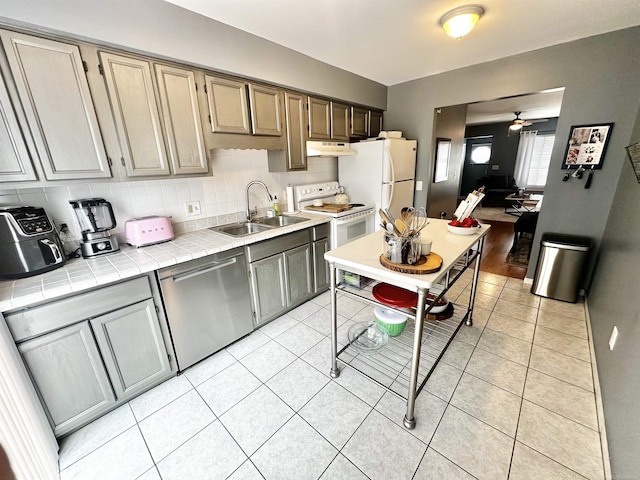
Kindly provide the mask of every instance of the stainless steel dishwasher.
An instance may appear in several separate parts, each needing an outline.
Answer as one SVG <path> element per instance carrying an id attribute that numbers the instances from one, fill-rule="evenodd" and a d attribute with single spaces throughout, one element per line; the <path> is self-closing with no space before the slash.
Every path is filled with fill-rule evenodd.
<path id="1" fill-rule="evenodd" d="M 244 253 L 242 247 L 158 270 L 158 275 L 167 316 L 176 353 L 179 370 L 183 370 L 252 331 L 253 323 L 249 288 Z"/>

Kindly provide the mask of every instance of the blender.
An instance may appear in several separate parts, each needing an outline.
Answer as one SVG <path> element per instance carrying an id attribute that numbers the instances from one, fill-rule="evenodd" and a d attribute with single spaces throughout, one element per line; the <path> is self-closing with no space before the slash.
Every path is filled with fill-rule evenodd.
<path id="1" fill-rule="evenodd" d="M 116 221 L 111 204 L 107 201 L 101 198 L 90 198 L 86 199 L 72 200 L 68 203 L 70 203 L 74 209 L 82 233 L 83 239 L 80 245 L 83 258 L 88 258 L 115 252 L 119 250 L 118 242 L 115 237 L 111 236 L 109 230 L 116 226 Z"/>

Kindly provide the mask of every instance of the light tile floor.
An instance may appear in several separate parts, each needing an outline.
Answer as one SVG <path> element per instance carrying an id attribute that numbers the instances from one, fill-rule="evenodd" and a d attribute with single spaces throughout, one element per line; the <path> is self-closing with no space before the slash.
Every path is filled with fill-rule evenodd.
<path id="1" fill-rule="evenodd" d="M 195 366 L 97 420 L 62 441 L 60 459 L 61 479 L 98 479 L 324 479 L 603 479 L 604 473 L 584 304 L 568 304 L 531 295 L 521 280 L 481 273 L 473 327 L 463 326 L 416 402 L 416 429 L 409 431 L 402 427 L 405 402 L 347 368 L 335 381 L 329 377 L 330 352 L 328 292 L 310 301 Z M 341 335 L 354 323 L 371 316 L 371 305 L 340 297 L 338 304 Z M 449 299 L 468 300 L 470 276 L 465 274 L 449 291 Z"/>

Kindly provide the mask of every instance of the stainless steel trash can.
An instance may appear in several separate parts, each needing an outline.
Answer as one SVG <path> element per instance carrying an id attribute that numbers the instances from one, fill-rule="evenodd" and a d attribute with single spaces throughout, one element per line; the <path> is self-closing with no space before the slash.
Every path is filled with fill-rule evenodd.
<path id="1" fill-rule="evenodd" d="M 591 238 L 563 234 L 545 233 L 541 239 L 541 249 L 531 290 L 532 294 L 573 303 L 577 302 L 580 285 L 591 248 Z"/>

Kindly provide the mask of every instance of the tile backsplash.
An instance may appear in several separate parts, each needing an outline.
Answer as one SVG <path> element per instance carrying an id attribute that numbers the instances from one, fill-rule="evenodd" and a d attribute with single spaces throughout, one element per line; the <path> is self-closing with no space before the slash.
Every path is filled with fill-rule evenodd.
<path id="1" fill-rule="evenodd" d="M 44 207 L 57 226 L 65 222 L 76 239 L 81 238 L 80 229 L 68 200 L 96 197 L 103 198 L 112 203 L 117 221 L 117 226 L 113 231 L 123 240 L 124 224 L 127 219 L 151 215 L 161 215 L 170 216 L 176 232 L 189 231 L 244 218 L 246 185 L 252 180 L 262 180 L 268 187 L 270 192 L 285 204 L 285 186 L 337 180 L 337 158 L 309 158 L 308 171 L 300 172 L 278 173 L 268 172 L 267 150 L 230 150 L 216 149 L 212 151 L 211 164 L 213 176 L 205 177 L 122 182 L 73 183 L 33 188 L 0 188 L 0 205 L 30 205 Z M 261 187 L 252 187 L 250 194 L 251 207 L 266 208 L 270 203 Z M 187 217 L 186 202 L 200 202 L 201 214 Z"/>

